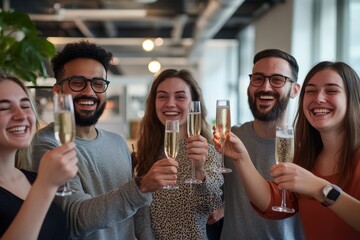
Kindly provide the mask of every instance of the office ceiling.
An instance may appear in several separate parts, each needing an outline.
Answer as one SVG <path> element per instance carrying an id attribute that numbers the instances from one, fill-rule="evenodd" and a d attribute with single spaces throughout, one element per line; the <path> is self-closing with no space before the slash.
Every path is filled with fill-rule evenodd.
<path id="1" fill-rule="evenodd" d="M 209 39 L 236 39 L 239 31 L 277 5 L 286 0 L 34 0 L 30 1 L 18 0 L 2 0 L 8 3 L 12 9 L 27 13 L 35 23 L 42 36 L 49 37 L 50 41 L 60 48 L 66 43 L 80 39 L 88 38 L 110 50 L 119 61 L 118 65 L 113 66 L 112 73 L 122 75 L 136 75 L 148 73 L 146 65 L 151 59 L 156 58 L 162 63 L 164 68 L 173 67 L 179 68 L 194 65 L 202 54 L 204 43 Z M 155 46 L 154 51 L 146 52 L 141 48 L 142 41 L 148 38 L 153 39 L 162 38 L 164 43 L 160 46 Z"/>

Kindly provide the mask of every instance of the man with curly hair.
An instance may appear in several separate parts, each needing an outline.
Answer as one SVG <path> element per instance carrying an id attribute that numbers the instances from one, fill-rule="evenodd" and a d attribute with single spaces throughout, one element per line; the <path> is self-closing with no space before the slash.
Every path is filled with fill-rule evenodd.
<path id="1" fill-rule="evenodd" d="M 66 212 L 71 239 L 135 239 L 135 231 L 137 239 L 145 239 L 153 234 L 142 224 L 133 222 L 141 219 L 134 217 L 138 209 L 148 205 L 152 200 L 152 192 L 172 182 L 176 177 L 178 163 L 173 160 L 166 160 L 156 163 L 146 175 L 139 179 L 132 179 L 132 167 L 131 158 L 127 143 L 123 136 L 100 129 L 95 126 L 105 108 L 106 102 L 106 91 L 110 82 L 107 78 L 107 74 L 113 54 L 92 43 L 82 41 L 68 44 L 51 60 L 56 82 L 53 88 L 55 93 L 71 94 L 74 102 L 76 129 L 76 140 L 79 170 L 77 176 L 70 181 L 71 188 L 78 191 L 67 197 L 58 197 L 57 201 Z M 47 151 L 56 147 L 57 143 L 54 136 L 54 124 L 52 123 L 39 131 L 34 141 L 34 164 L 33 168 L 37 169 L 39 159 Z"/>

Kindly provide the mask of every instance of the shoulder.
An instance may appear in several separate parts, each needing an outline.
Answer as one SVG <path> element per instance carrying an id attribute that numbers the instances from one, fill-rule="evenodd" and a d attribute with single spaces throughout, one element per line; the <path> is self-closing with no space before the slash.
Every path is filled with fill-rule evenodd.
<path id="1" fill-rule="evenodd" d="M 125 137 L 123 135 L 116 133 L 112 132 L 102 129 L 97 129 L 98 132 L 101 137 L 107 139 L 117 139 L 121 141 L 126 141 Z"/>
<path id="2" fill-rule="evenodd" d="M 55 138 L 54 131 L 54 123 L 51 123 L 37 131 L 33 139 L 33 151 L 35 151 L 36 153 L 38 147 L 52 148 L 58 146 L 58 143 Z"/>
<path id="3" fill-rule="evenodd" d="M 247 130 L 252 129 L 252 122 L 247 122 L 243 124 L 239 124 L 232 126 L 231 131 L 236 134 L 246 131 L 249 131 Z"/>
<path id="4" fill-rule="evenodd" d="M 37 131 L 34 137 L 35 142 L 45 139 L 54 139 L 55 142 L 54 129 L 54 123 L 51 123 Z"/>

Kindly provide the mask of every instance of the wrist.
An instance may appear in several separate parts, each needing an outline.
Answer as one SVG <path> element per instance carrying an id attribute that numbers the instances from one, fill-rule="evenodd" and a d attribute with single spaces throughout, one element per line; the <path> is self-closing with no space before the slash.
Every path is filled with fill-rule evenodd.
<path id="1" fill-rule="evenodd" d="M 141 187 L 143 186 L 142 181 L 143 178 L 141 177 L 135 177 L 134 180 L 136 184 L 140 191 L 144 193 L 146 191 Z"/>

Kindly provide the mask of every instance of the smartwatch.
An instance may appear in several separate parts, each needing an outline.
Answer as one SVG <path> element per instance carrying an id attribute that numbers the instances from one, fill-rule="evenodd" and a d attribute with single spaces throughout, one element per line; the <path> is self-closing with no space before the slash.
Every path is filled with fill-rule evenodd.
<path id="1" fill-rule="evenodd" d="M 322 191 L 325 199 L 321 204 L 326 207 L 328 207 L 335 203 L 336 199 L 337 200 L 341 193 L 341 189 L 337 186 L 333 184 L 329 184 L 325 186 Z"/>

